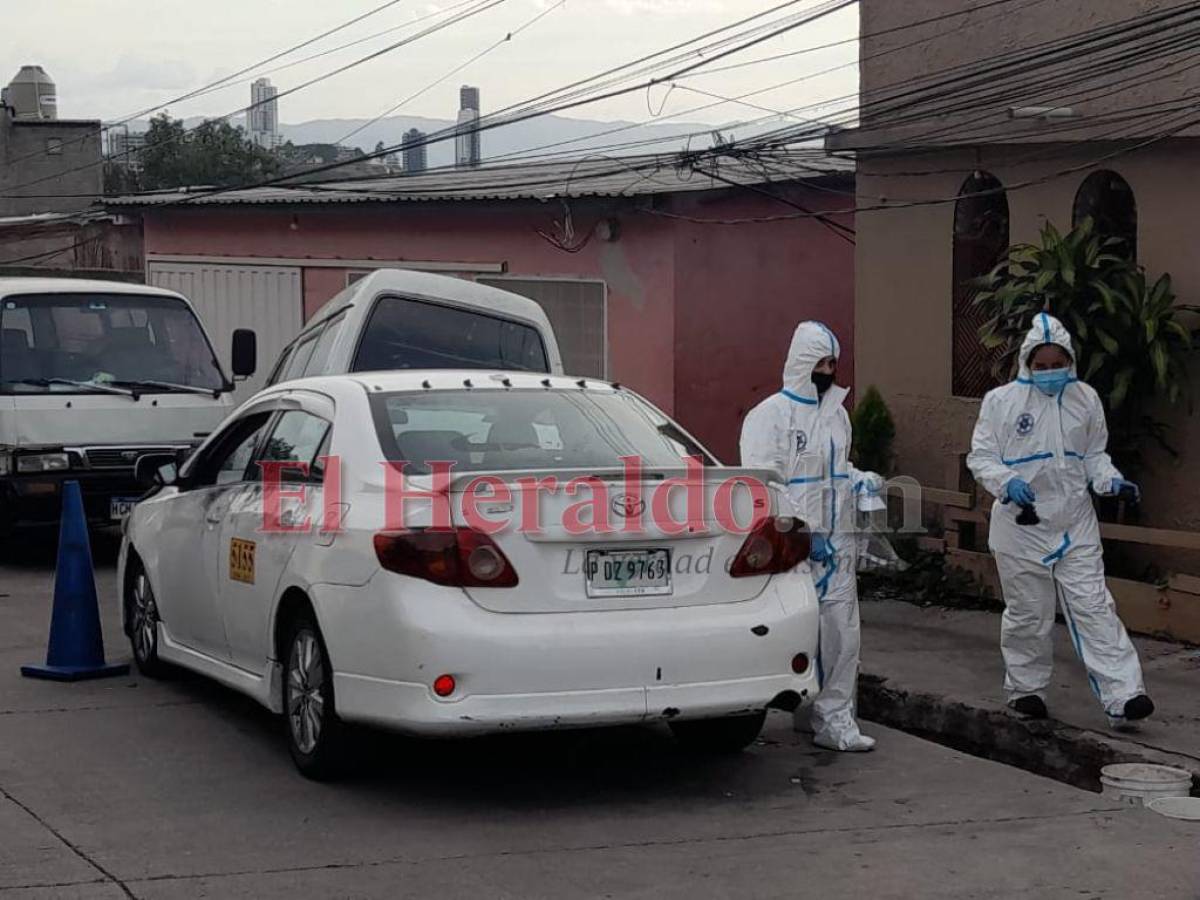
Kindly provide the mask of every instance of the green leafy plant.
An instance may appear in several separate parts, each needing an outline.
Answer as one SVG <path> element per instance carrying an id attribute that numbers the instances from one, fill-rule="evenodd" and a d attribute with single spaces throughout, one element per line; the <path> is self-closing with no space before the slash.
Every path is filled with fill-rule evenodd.
<path id="1" fill-rule="evenodd" d="M 869 386 L 852 413 L 853 442 L 852 455 L 855 464 L 859 469 L 885 475 L 890 473 L 893 462 L 893 447 L 895 435 L 895 425 L 889 410 L 879 390 L 874 386 Z"/>
<path id="2" fill-rule="evenodd" d="M 1098 236 L 1091 219 L 1086 219 L 1070 232 L 1062 235 L 1048 222 L 1041 231 L 1040 244 L 1015 245 L 992 271 L 978 281 L 974 302 L 989 315 L 979 334 L 984 347 L 1003 349 L 995 370 L 999 378 L 1013 377 L 1018 367 L 1017 353 L 1035 315 L 1044 310 L 1062 321 L 1074 337 L 1079 376 L 1098 390 L 1108 413 L 1114 453 L 1135 467 L 1140 461 L 1141 447 L 1148 438 L 1174 453 L 1166 439 L 1167 426 L 1146 412 L 1157 397 L 1173 405 L 1187 398 L 1187 362 L 1195 347 L 1195 330 L 1184 324 L 1184 317 L 1200 311 L 1200 307 L 1178 304 L 1169 274 L 1151 282 L 1144 271 L 1121 254 L 1122 240 Z"/>

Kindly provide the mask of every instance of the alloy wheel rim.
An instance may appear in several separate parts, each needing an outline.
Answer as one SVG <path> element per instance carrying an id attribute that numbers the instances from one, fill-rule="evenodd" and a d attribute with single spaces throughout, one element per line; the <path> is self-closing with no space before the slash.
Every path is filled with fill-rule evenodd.
<path id="1" fill-rule="evenodd" d="M 136 577 L 133 590 L 133 614 L 132 631 L 135 652 L 140 660 L 145 661 L 151 658 L 156 640 L 157 608 L 146 577 L 143 572 Z"/>
<path id="2" fill-rule="evenodd" d="M 320 650 L 315 635 L 304 629 L 295 636 L 289 657 L 287 678 L 288 690 L 288 717 L 292 736 L 299 750 L 306 754 L 312 753 L 320 738 L 324 717 L 324 697 L 322 693 L 326 676 Z"/>

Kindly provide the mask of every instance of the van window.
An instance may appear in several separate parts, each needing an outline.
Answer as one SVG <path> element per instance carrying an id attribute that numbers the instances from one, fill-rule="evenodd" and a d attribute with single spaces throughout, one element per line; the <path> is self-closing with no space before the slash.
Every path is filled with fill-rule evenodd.
<path id="1" fill-rule="evenodd" d="M 340 332 L 344 319 L 344 314 L 339 314 L 328 322 L 318 338 L 310 358 L 304 370 L 304 375 L 316 375 L 325 374 L 330 353 L 334 342 Z"/>
<path id="2" fill-rule="evenodd" d="M 147 392 L 178 390 L 179 385 L 217 391 L 224 387 L 224 378 L 211 348 L 192 310 L 180 299 L 158 295 L 81 293 L 11 295 L 0 302 L 0 393 L 59 392 L 95 392 L 97 385 L 130 385 Z"/>
<path id="3" fill-rule="evenodd" d="M 350 371 L 434 368 L 491 368 L 549 372 L 549 366 L 543 341 L 537 329 L 525 324 L 473 311 L 400 297 L 383 297 L 374 305 Z"/>
<path id="4" fill-rule="evenodd" d="M 295 345 L 290 345 L 285 348 L 267 380 L 266 386 L 272 386 L 280 380 L 289 360 Z"/>
<path id="5" fill-rule="evenodd" d="M 318 334 L 314 331 L 311 335 L 301 340 L 296 346 L 294 351 L 281 379 L 285 381 L 302 377 L 315 348 Z"/>

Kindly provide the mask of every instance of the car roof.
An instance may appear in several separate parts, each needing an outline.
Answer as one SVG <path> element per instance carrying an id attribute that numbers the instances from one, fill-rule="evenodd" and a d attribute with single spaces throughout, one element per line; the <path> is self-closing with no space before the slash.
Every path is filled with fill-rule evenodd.
<path id="1" fill-rule="evenodd" d="M 469 380 L 471 390 L 505 390 L 511 388 L 536 388 L 556 390 L 579 390 L 583 387 L 610 392 L 619 389 L 618 385 L 599 379 L 574 377 L 521 370 L 457 369 L 410 369 L 307 377 L 279 383 L 264 391 L 308 390 L 335 393 L 350 386 L 368 393 L 414 391 L 460 391 L 467 389 Z"/>
<path id="2" fill-rule="evenodd" d="M 382 293 L 395 293 L 421 299 L 432 300 L 526 321 L 536 325 L 544 333 L 551 332 L 549 322 L 540 306 L 533 300 L 501 289 L 461 278 L 412 270 L 378 269 L 355 282 L 321 307 L 305 324 L 305 331 L 361 299 L 371 299 Z"/>
<path id="3" fill-rule="evenodd" d="M 26 277 L 0 277 L 0 296 L 24 294 L 94 293 L 164 296 L 179 299 L 185 299 L 176 292 L 157 287 L 134 283 L 88 279 Z"/>

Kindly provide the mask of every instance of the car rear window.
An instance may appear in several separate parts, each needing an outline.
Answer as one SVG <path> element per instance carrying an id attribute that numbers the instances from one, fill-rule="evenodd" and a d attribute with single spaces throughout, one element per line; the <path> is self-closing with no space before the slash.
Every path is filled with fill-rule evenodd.
<path id="1" fill-rule="evenodd" d="M 623 457 L 638 456 L 646 466 L 677 467 L 684 456 L 697 456 L 708 466 L 716 461 L 667 417 L 626 391 L 478 390 L 422 392 L 375 393 L 370 396 L 377 430 L 386 459 L 408 462 L 413 473 L 428 473 L 432 462 L 453 462 L 455 471 L 504 471 L 551 468 L 621 468 Z"/>
<path id="2" fill-rule="evenodd" d="M 444 368 L 483 368 L 549 372 L 549 364 L 543 340 L 537 329 L 529 325 L 500 317 L 454 307 L 400 297 L 383 297 L 376 302 L 354 359 L 351 371 Z"/>

